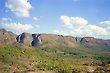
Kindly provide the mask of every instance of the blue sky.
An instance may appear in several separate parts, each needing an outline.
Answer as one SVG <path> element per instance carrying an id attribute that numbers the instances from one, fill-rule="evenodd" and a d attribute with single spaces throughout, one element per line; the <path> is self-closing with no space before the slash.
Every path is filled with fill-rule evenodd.
<path id="1" fill-rule="evenodd" d="M 3 28 L 8 29 L 6 30 L 12 31 L 18 34 L 24 32 L 43 33 L 47 33 L 58 34 L 75 36 L 80 37 L 86 36 L 90 36 L 98 38 L 105 38 L 110 39 L 110 13 L 110 0 L 0 0 L 0 27 Z"/>

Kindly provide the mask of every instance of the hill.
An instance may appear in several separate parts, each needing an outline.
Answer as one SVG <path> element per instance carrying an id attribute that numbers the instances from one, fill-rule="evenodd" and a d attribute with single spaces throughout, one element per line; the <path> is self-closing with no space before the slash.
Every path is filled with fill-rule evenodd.
<path id="1" fill-rule="evenodd" d="M 4 29 L 0 29 L 0 73 L 31 73 L 29 72 L 38 73 L 79 73 L 93 73 L 91 72 L 98 73 L 110 73 L 110 42 L 109 38 L 108 40 L 99 39 L 91 37 L 78 37 L 66 36 L 51 34 L 37 34 L 23 33 L 19 35 L 17 35 Z"/>

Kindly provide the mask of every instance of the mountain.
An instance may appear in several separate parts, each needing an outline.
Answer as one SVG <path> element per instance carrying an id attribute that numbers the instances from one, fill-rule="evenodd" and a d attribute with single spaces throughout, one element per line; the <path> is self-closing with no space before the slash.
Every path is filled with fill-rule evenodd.
<path id="1" fill-rule="evenodd" d="M 93 37 L 78 37 L 66 36 L 54 34 L 37 34 L 25 33 L 27 32 L 22 33 L 19 35 L 17 35 L 11 32 L 4 29 L 0 29 L 0 35 L 1 33 L 0 38 L 0 44 L 8 44 L 19 43 L 26 46 L 32 46 L 36 47 L 42 45 L 44 47 L 54 47 L 58 46 L 62 47 L 60 46 L 65 47 L 69 47 L 74 48 L 80 45 L 83 46 L 90 48 L 95 46 L 99 47 L 99 46 L 104 49 L 106 49 L 106 48 L 110 50 L 110 39 L 106 40 L 102 39 L 98 39 Z"/>
<path id="2" fill-rule="evenodd" d="M 0 29 L 0 73 L 31 73 L 29 72 L 36 73 L 110 73 L 110 39 L 99 39 L 92 37 L 79 37 L 65 36 L 54 34 L 35 34 L 27 33 L 25 32 L 18 35 L 4 29 Z"/>
<path id="3" fill-rule="evenodd" d="M 28 47 L 38 47 L 42 48 L 46 50 L 52 50 L 50 51 L 57 50 L 63 50 L 65 48 L 81 48 L 81 47 L 85 48 L 89 48 L 91 50 L 99 50 L 106 51 L 110 51 L 110 39 L 99 39 L 92 37 L 78 37 L 66 36 L 54 34 L 35 34 L 27 33 L 25 32 L 18 35 L 17 35 L 12 32 L 8 31 L 4 29 L 0 29 L 0 45 L 7 44 L 21 44 Z M 56 49 L 52 49 L 50 48 L 55 48 L 56 46 Z M 64 48 L 61 48 L 62 47 Z M 46 49 L 47 48 L 49 49 Z"/>
<path id="4" fill-rule="evenodd" d="M 56 45 L 59 46 L 57 45 L 62 46 L 66 45 L 67 47 L 67 45 L 73 47 L 77 45 L 93 46 L 96 45 L 110 45 L 110 40 L 96 39 L 98 38 L 88 37 L 81 37 L 83 38 L 69 36 L 65 36 L 52 34 L 33 34 L 27 33 L 23 33 L 19 35 L 18 35 L 16 39 L 17 39 L 17 42 L 28 46 L 35 46 L 43 44 L 47 44 L 47 43 L 54 46 Z"/>

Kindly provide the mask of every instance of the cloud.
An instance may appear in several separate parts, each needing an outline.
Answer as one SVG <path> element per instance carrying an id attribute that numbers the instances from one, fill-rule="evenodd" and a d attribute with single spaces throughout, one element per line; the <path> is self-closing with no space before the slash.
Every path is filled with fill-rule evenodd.
<path id="1" fill-rule="evenodd" d="M 37 21 L 39 19 L 37 17 L 33 17 L 33 20 Z"/>
<path id="2" fill-rule="evenodd" d="M 110 30 L 110 21 L 101 21 L 100 23 L 102 27 L 107 28 L 105 29 Z"/>
<path id="3" fill-rule="evenodd" d="M 101 21 L 100 24 L 103 24 L 110 25 L 110 21 Z"/>
<path id="4" fill-rule="evenodd" d="M 72 35 L 81 37 L 90 36 L 98 38 L 109 38 L 108 35 L 109 37 L 110 33 L 105 29 L 101 27 L 94 25 L 89 24 L 89 25 L 86 26 L 82 28 L 76 29 L 72 29 L 71 31 Z"/>
<path id="5" fill-rule="evenodd" d="M 56 29 L 54 30 L 53 31 L 54 34 L 59 34 L 65 36 L 70 35 L 66 32 L 62 31 Z"/>
<path id="6" fill-rule="evenodd" d="M 110 38 L 109 35 L 110 37 L 110 33 L 106 28 L 99 26 L 91 24 L 89 24 L 87 20 L 81 17 L 72 17 L 66 16 L 62 16 L 60 17 L 61 21 L 65 24 L 63 25 L 66 25 L 66 27 L 70 27 L 70 26 L 72 27 L 68 29 L 71 31 L 67 33 L 73 36 L 80 37 L 84 37 L 91 36 L 89 37 L 93 36 L 91 37 L 102 38 Z"/>
<path id="7" fill-rule="evenodd" d="M 16 30 L 20 30 L 18 31 L 23 30 L 29 30 L 33 28 L 30 24 L 22 24 L 18 22 L 19 23 L 13 22 L 11 23 L 5 24 L 5 27 L 10 28 Z"/>
<path id="8" fill-rule="evenodd" d="M 13 21 L 9 18 L 2 18 L 1 23 L 3 27 L 15 30 L 20 31 L 26 31 L 32 29 L 34 27 L 30 24 L 21 24 L 20 22 L 16 23 L 17 22 L 11 22 Z"/>
<path id="9" fill-rule="evenodd" d="M 71 25 L 71 22 L 70 17 L 66 16 L 60 16 L 60 18 L 65 25 Z"/>
<path id="10" fill-rule="evenodd" d="M 19 17 L 29 17 L 30 16 L 29 11 L 32 7 L 32 6 L 28 0 L 7 0 L 6 4 L 5 2 L 5 7 L 6 7 L 16 15 Z"/>
<path id="11" fill-rule="evenodd" d="M 84 26 L 88 24 L 88 21 L 81 17 L 73 17 L 65 16 L 61 16 L 60 18 L 62 22 L 70 28 L 71 26 L 71 28 L 75 27 L 73 28 L 80 27 Z"/>

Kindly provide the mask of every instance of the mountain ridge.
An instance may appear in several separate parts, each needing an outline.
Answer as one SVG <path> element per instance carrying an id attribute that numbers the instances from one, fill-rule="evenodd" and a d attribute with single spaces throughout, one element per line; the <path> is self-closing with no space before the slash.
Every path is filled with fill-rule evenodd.
<path id="1" fill-rule="evenodd" d="M 43 34 L 45 33 L 41 34 L 33 34 L 25 32 L 21 33 L 22 34 L 16 35 L 15 33 L 8 31 L 5 29 L 0 29 L 0 35 L 1 33 L 0 38 L 0 44 L 7 43 L 7 44 L 18 43 L 28 46 L 37 46 L 39 45 L 48 43 L 49 44 L 55 46 L 55 43 L 57 47 L 58 45 L 61 46 L 61 45 L 58 44 L 62 44 L 62 46 L 69 45 L 68 46 L 82 45 L 90 47 L 96 45 L 100 45 L 109 46 L 110 44 L 110 39 L 105 39 L 107 40 L 103 39 L 100 39 L 92 37 L 80 37 L 66 36 L 54 34 Z"/>

